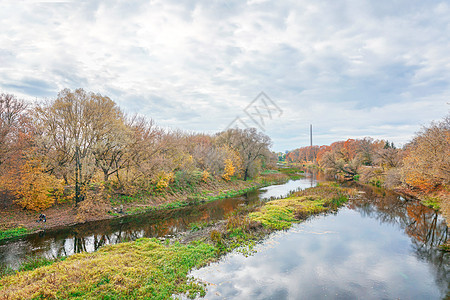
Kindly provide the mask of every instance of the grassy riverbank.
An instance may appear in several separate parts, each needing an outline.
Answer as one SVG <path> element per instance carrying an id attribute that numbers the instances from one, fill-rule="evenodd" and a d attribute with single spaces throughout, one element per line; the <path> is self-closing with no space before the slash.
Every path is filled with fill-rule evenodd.
<path id="1" fill-rule="evenodd" d="M 22 236 L 29 233 L 29 230 L 25 228 L 21 227 L 16 227 L 14 228 L 0 230 L 0 240 L 5 239 L 7 239 L 15 237 Z"/>
<path id="2" fill-rule="evenodd" d="M 246 181 L 235 179 L 228 181 L 214 181 L 194 186 L 186 190 L 180 190 L 170 193 L 161 193 L 157 195 L 152 195 L 143 193 L 138 196 L 129 196 L 125 195 L 117 196 L 110 196 L 107 202 L 103 201 L 102 206 L 87 207 L 81 214 L 81 209 L 75 207 L 69 203 L 61 203 L 42 212 L 47 216 L 47 223 L 37 223 L 39 213 L 24 210 L 16 206 L 0 211 L 0 240 L 18 237 L 38 231 L 58 227 L 72 225 L 89 221 L 93 221 L 143 213 L 151 211 L 174 209 L 197 204 L 238 196 L 265 186 L 284 183 L 291 179 L 299 178 L 300 174 L 291 172 L 286 173 L 274 170 L 254 179 Z M 118 212 L 121 206 L 122 213 Z"/>
<path id="3" fill-rule="evenodd" d="M 287 229 L 291 227 L 293 223 L 306 218 L 311 215 L 335 209 L 347 201 L 350 194 L 352 194 L 352 190 L 343 188 L 334 183 L 323 183 L 316 187 L 296 192 L 292 194 L 287 198 L 268 202 L 257 211 L 249 214 L 250 219 L 261 223 L 266 227 L 273 229 Z"/>
<path id="4" fill-rule="evenodd" d="M 294 193 L 287 198 L 268 202 L 257 211 L 249 214 L 242 212 L 231 215 L 225 223 L 220 226 L 209 229 L 195 241 L 187 244 L 143 238 L 133 242 L 104 246 L 98 252 L 76 254 L 64 260 L 29 271 L 21 271 L 0 280 L 0 298 L 15 299 L 108 299 L 139 298 L 168 299 L 174 294 L 185 294 L 191 297 L 205 294 L 204 286 L 188 275 L 190 271 L 220 258 L 220 256 L 236 248 L 249 249 L 259 240 L 274 230 L 287 228 L 310 215 L 335 209 L 354 194 L 352 190 L 340 187 L 335 184 L 324 183 L 319 186 Z"/>

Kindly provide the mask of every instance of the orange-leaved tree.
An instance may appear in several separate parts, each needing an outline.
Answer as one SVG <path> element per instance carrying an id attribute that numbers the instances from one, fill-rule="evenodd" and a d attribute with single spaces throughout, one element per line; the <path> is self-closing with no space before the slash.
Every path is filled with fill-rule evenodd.
<path id="1" fill-rule="evenodd" d="M 225 162 L 225 167 L 224 172 L 222 176 L 223 179 L 227 181 L 229 181 L 234 174 L 236 168 L 235 168 L 231 159 L 226 159 Z"/>
<path id="2" fill-rule="evenodd" d="M 426 191 L 431 190 L 440 186 L 448 186 L 450 183 L 450 114 L 443 121 L 436 123 L 432 123 L 429 127 L 425 127 L 413 140 L 407 147 L 406 156 L 403 161 L 404 165 L 402 169 L 403 181 L 410 187 Z"/>
<path id="3" fill-rule="evenodd" d="M 4 182 L 9 191 L 16 197 L 15 202 L 22 207 L 31 210 L 40 211 L 50 207 L 54 204 L 56 200 L 63 196 L 63 188 L 62 181 L 55 178 L 53 175 L 46 173 L 40 161 L 36 158 L 30 157 L 17 166 L 16 172 L 11 172 L 9 178 Z"/>

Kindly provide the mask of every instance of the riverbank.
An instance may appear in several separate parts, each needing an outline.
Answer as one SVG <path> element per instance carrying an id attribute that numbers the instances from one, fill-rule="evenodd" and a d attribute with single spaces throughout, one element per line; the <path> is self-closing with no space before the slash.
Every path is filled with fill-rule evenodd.
<path id="1" fill-rule="evenodd" d="M 275 171 L 264 174 L 253 180 L 245 181 L 239 180 L 210 182 L 199 185 L 194 188 L 174 193 L 161 193 L 158 195 L 146 195 L 138 197 L 132 197 L 124 195 L 113 195 L 108 202 L 97 208 L 85 208 L 81 211 L 80 207 L 76 208 L 72 203 L 60 203 L 42 212 L 46 215 L 47 219 L 45 223 L 37 222 L 40 213 L 31 211 L 24 210 L 14 204 L 0 211 L 0 240 L 22 236 L 40 231 L 64 227 L 87 222 L 124 217 L 122 216 L 144 213 L 150 211 L 172 209 L 237 196 L 262 187 L 273 184 L 280 184 L 299 176 L 298 174 L 285 174 Z"/>
<path id="2" fill-rule="evenodd" d="M 441 190 L 437 190 L 432 192 L 414 191 L 413 190 L 400 187 L 393 189 L 394 191 L 414 198 L 419 200 L 426 206 L 434 209 L 440 212 L 448 224 L 450 220 L 450 192 L 445 190 L 445 188 Z"/>
<path id="3" fill-rule="evenodd" d="M 243 211 L 233 214 L 224 222 L 193 230 L 191 234 L 197 238 L 191 242 L 187 234 L 182 237 L 188 244 L 181 244 L 178 239 L 162 241 L 144 238 L 137 241 L 102 247 L 98 252 L 76 254 L 64 260 L 34 270 L 24 271 L 6 277 L 0 280 L 0 297 L 11 299 L 50 298 L 96 299 L 105 298 L 113 299 L 128 297 L 151 297 L 155 299 L 167 299 L 173 294 L 184 294 L 191 297 L 204 295 L 204 286 L 188 276 L 190 270 L 200 267 L 212 261 L 218 260 L 223 254 L 238 248 L 248 251 L 259 240 L 275 230 L 289 227 L 294 223 L 303 220 L 312 214 L 334 210 L 356 194 L 351 189 L 339 187 L 334 183 L 328 184 L 324 183 L 319 186 L 296 192 L 284 199 L 270 201 L 254 212 Z"/>

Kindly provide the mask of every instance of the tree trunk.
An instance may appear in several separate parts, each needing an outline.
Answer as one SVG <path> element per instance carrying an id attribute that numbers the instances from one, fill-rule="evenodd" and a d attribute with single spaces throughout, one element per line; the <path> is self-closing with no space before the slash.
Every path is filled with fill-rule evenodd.
<path id="1" fill-rule="evenodd" d="M 77 206 L 79 202 L 83 201 L 82 200 L 81 189 L 81 164 L 79 154 L 79 149 L 77 146 L 75 156 L 75 206 Z"/>
<path id="2" fill-rule="evenodd" d="M 106 170 L 103 170 L 104 174 L 104 182 L 107 182 L 109 178 L 109 174 L 108 170 L 104 171 Z"/>
<path id="3" fill-rule="evenodd" d="M 244 177 L 244 181 L 246 181 L 248 177 L 248 168 L 245 169 Z"/>

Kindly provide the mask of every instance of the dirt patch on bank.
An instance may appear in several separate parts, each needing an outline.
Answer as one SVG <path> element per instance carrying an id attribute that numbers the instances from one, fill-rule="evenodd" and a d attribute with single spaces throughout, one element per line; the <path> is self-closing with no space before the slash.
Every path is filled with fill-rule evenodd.
<path id="1" fill-rule="evenodd" d="M 132 211 L 132 208 L 142 208 L 143 211 L 148 208 L 157 206 L 163 204 L 179 201 L 188 201 L 193 195 L 216 196 L 231 191 L 238 191 L 258 184 L 251 182 L 236 181 L 234 182 L 221 182 L 206 184 L 198 187 L 195 191 L 185 191 L 172 195 L 167 194 L 159 196 L 153 196 L 141 199 L 135 202 L 131 202 L 109 205 L 104 211 L 93 214 L 87 214 L 80 218 L 78 208 L 72 203 L 59 203 L 41 212 L 25 210 L 12 202 L 13 201 L 4 202 L 0 211 L 0 230 L 22 227 L 26 228 L 30 232 L 41 230 L 78 224 L 92 221 L 109 219 L 126 215 L 126 211 Z M 38 222 L 40 213 L 46 214 L 46 223 Z"/>

